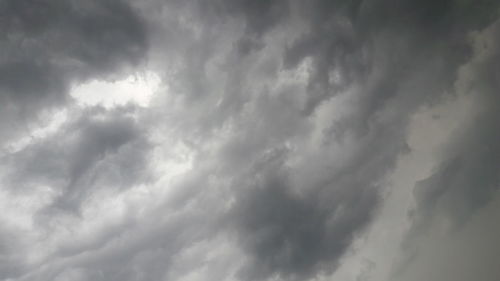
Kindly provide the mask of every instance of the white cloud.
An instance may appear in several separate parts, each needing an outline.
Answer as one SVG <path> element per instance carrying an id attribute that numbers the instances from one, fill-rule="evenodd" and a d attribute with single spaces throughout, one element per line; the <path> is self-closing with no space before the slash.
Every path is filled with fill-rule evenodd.
<path id="1" fill-rule="evenodd" d="M 93 106 L 100 105 L 106 108 L 110 108 L 123 105 L 130 103 L 145 107 L 149 106 L 151 100 L 160 86 L 160 77 L 152 71 L 143 73 L 131 75 L 121 80 L 113 81 L 93 80 L 89 82 L 73 87 L 70 94 L 80 106 Z"/>

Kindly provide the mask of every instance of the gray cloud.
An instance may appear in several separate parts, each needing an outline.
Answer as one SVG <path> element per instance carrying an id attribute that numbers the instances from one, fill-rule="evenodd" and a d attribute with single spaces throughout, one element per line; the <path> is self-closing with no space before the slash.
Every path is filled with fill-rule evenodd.
<path id="1" fill-rule="evenodd" d="M 329 191 L 322 190 L 331 198 L 325 199 L 313 194 L 308 194 L 301 196 L 291 193 L 289 171 L 282 165 L 279 154 L 272 156 L 269 163 L 261 163 L 256 169 L 262 173 L 254 173 L 251 181 L 253 186 L 249 186 L 247 191 L 242 192 L 235 203 L 233 214 L 238 234 L 238 241 L 250 256 L 252 262 L 241 269 L 240 274 L 245 280 L 258 280 L 265 279 L 269 276 L 277 274 L 284 278 L 307 278 L 322 271 L 330 271 L 335 269 L 337 261 L 352 241 L 355 234 L 361 230 L 371 218 L 374 207 L 378 200 L 375 189 L 350 186 L 334 186 L 328 187 Z M 348 188 L 357 189 L 350 194 Z"/>
<path id="2" fill-rule="evenodd" d="M 109 112 L 102 108 L 97 107 L 80 112 L 80 118 L 76 118 L 63 126 L 58 133 L 48 137 L 4 158 L 3 162 L 7 169 L 12 171 L 10 176 L 12 188 L 29 190 L 33 186 L 44 184 L 60 189 L 61 195 L 57 205 L 63 209 L 78 210 L 82 200 L 91 194 L 94 186 L 128 187 L 139 182 L 148 180 L 146 158 L 150 145 L 146 134 L 132 118 L 126 115 L 130 109 Z"/>
<path id="3" fill-rule="evenodd" d="M 409 237 L 418 236 L 433 227 L 434 218 L 445 214 L 464 226 L 475 212 L 486 206 L 498 187 L 498 144 L 497 52 L 491 51 L 480 60 L 470 35 L 487 27 L 495 18 L 498 5 L 490 1 L 412 1 L 408 0 L 338 1 L 167 1 L 145 0 L 132 2 L 112 1 L 6 1 L 0 5 L 4 31 L 0 43 L 6 51 L 0 58 L 0 102 L 10 105 L 5 117 L 49 115 L 55 107 L 67 109 L 69 119 L 48 136 L 34 137 L 17 151 L 3 151 L 0 200 L 40 197 L 23 207 L 13 208 L 13 221 L 0 231 L 0 251 L 5 270 L 0 273 L 0 278 L 18 280 L 306 280 L 325 277 L 335 279 L 336 270 L 345 264 L 357 240 L 363 237 L 384 205 L 387 178 L 397 166 L 400 156 L 409 152 L 408 132 L 414 113 L 471 91 L 478 108 L 442 149 L 433 174 L 418 183 L 415 192 L 416 206 Z M 112 80 L 132 72 L 140 65 L 160 75 L 163 84 L 149 107 L 128 106 L 111 108 L 77 106 L 66 102 L 71 87 L 93 79 Z M 376 259 L 355 275 L 359 280 L 370 278 L 370 270 L 376 267 Z M 33 236 L 21 235 L 19 244 L 8 242 L 25 229 L 36 232 Z M 1 127 L 13 132 L 16 126 L 7 121 Z M 418 249 L 423 238 L 412 242 Z M 403 246 L 403 256 L 413 252 Z"/>
<path id="4" fill-rule="evenodd" d="M 498 21 L 485 31 L 475 42 L 475 54 L 473 59 L 464 67 L 460 77 L 456 84 L 456 91 L 462 95 L 475 97 L 476 104 L 470 117 L 462 126 L 455 131 L 440 156 L 440 163 L 429 177 L 418 182 L 414 191 L 417 207 L 412 212 L 413 226 L 404 244 L 413 255 L 420 248 L 420 244 L 435 227 L 435 220 L 444 217 L 448 224 L 445 231 L 449 233 L 459 232 L 474 218 L 474 214 L 488 206 L 497 194 L 500 184 L 499 174 L 500 166 L 499 160 L 498 129 L 498 98 L 496 94 L 498 83 L 495 77 L 498 66 L 498 53 L 494 50 L 498 43 L 494 36 L 498 33 Z"/>
<path id="5" fill-rule="evenodd" d="M 59 106 L 67 100 L 66 95 L 72 85 L 92 78 L 107 79 L 115 77 L 122 71 L 141 62 L 147 50 L 147 36 L 145 27 L 138 15 L 124 1 L 13 1 L 7 0 L 0 3 L 0 14 L 2 18 L 0 44 L 3 52 L 0 58 L 0 102 L 4 105 L 2 126 L 7 126 L 19 119 L 29 122 L 38 112 Z M 16 127 L 9 127 L 11 134 L 15 132 Z"/>

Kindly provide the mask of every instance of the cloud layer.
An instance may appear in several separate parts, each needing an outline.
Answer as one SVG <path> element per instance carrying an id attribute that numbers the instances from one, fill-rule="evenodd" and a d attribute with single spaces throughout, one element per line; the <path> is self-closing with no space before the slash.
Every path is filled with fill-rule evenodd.
<path id="1" fill-rule="evenodd" d="M 442 281 L 478 279 L 496 280 L 495 252 L 485 245 L 496 245 L 500 153 L 498 19 L 499 4 L 493 1 L 334 0 L 214 1 L 8 1 L 0 2 L 0 108 L 0 187 L 0 280 L 431 280 Z M 142 82 L 144 77 L 155 77 L 155 85 Z M 437 255 L 448 262 L 426 262 Z M 143 83 L 127 88 L 123 81 Z M 93 102 L 82 102 L 86 90 Z M 450 267 L 460 266 L 462 271 L 450 272 Z M 470 252 L 470 260 L 457 257 Z M 453 247 L 455 255 L 446 254 Z"/>

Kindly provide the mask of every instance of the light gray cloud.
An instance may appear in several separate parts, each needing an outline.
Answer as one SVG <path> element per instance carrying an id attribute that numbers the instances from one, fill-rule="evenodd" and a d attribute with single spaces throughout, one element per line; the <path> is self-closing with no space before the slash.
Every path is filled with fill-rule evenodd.
<path id="1" fill-rule="evenodd" d="M 11 179 L 9 186 L 18 190 L 28 190 L 34 186 L 45 184 L 58 189 L 61 194 L 57 204 L 62 209 L 78 210 L 81 201 L 92 193 L 93 187 L 106 186 L 110 185 L 114 188 L 122 186 L 126 188 L 138 182 L 147 181 L 148 175 L 146 158 L 150 145 L 145 131 L 127 114 L 130 109 L 110 111 L 98 107 L 84 110 L 79 113 L 80 117 L 67 123 L 57 133 L 42 140 L 29 145 L 20 151 L 9 155 L 3 159 L 4 164 L 11 173 L 7 177 Z"/>
<path id="2" fill-rule="evenodd" d="M 475 48 L 474 56 L 469 63 L 465 65 L 456 84 L 456 92 L 464 96 L 473 95 L 476 103 L 467 121 L 454 131 L 452 137 L 443 149 L 440 155 L 440 163 L 429 177 L 420 181 L 416 184 L 414 192 L 417 205 L 410 215 L 415 223 L 404 244 L 412 255 L 416 255 L 422 241 L 435 228 L 436 220 L 446 220 L 445 233 L 459 233 L 479 211 L 489 205 L 496 195 L 500 185 L 499 173 L 500 167 L 499 159 L 498 132 L 498 97 L 495 93 L 498 86 L 495 76 L 498 68 L 498 53 L 494 51 L 497 44 L 495 36 L 498 32 L 498 21 L 477 36 L 474 42 Z"/>

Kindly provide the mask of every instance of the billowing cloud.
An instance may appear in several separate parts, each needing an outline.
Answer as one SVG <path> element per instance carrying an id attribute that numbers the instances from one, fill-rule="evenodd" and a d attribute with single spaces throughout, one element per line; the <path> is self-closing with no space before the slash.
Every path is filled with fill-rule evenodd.
<path id="1" fill-rule="evenodd" d="M 92 78 L 112 79 L 128 68 L 141 62 L 147 49 L 147 36 L 144 24 L 140 18 L 127 3 L 120 1 L 9 1 L 0 3 L 0 14 L 2 18 L 0 43 L 2 50 L 0 61 L 0 101 L 3 105 L 1 126 L 7 128 L 13 135 L 17 129 L 14 125 L 18 119 L 27 121 L 37 116 L 40 111 L 46 111 L 62 104 L 67 100 L 67 92 L 73 83 L 80 83 Z"/>
<path id="2" fill-rule="evenodd" d="M 445 274 L 426 260 L 440 248 L 444 250 L 469 241 L 479 244 L 493 215 L 499 183 L 498 72 L 498 5 L 493 1 L 416 1 L 412 0 L 308 1 L 283 0 L 265 1 L 81 1 L 5 1 L 0 4 L 2 23 L 0 70 L 1 129 L 0 216 L 0 280 L 391 280 L 455 280 L 459 274 Z M 493 259 L 492 251 L 474 250 L 471 272 L 488 271 L 480 276 L 494 276 L 492 267 L 479 266 L 478 259 Z M 440 243 L 444 232 L 457 240 Z M 466 262 L 451 258 L 444 266 Z M 494 244 L 491 234 L 484 240 Z"/>

